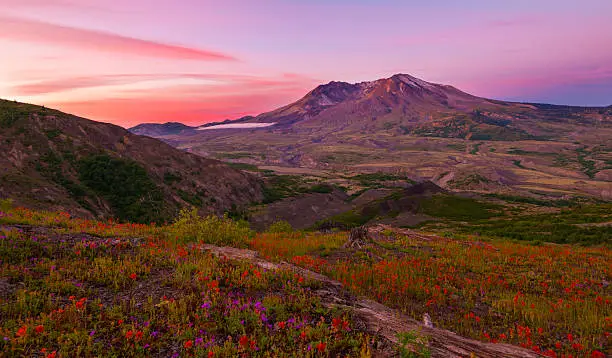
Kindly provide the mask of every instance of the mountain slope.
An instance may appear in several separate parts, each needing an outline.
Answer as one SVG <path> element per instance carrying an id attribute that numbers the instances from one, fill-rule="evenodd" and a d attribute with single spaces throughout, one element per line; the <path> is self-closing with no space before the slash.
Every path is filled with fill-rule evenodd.
<path id="1" fill-rule="evenodd" d="M 181 207 L 192 205 L 197 207 L 203 212 L 218 213 L 258 201 L 262 198 L 259 182 L 249 174 L 230 168 L 220 162 L 183 152 L 152 138 L 135 135 L 118 126 L 92 121 L 36 106 L 0 100 L 0 151 L 5 154 L 0 159 L 0 197 L 11 197 L 20 205 L 32 207 L 66 211 L 83 216 L 113 216 L 136 221 L 158 221 L 171 219 Z"/>
<path id="2" fill-rule="evenodd" d="M 286 128 L 313 133 L 326 133 L 349 130 L 370 133 L 384 130 L 395 133 L 434 137 L 499 140 L 542 139 L 558 138 L 568 132 L 558 128 L 549 128 L 549 124 L 591 125 L 612 120 L 612 113 L 609 108 L 589 108 L 504 102 L 477 97 L 461 91 L 451 86 L 430 83 L 405 74 L 398 74 L 389 78 L 354 84 L 335 82 L 319 86 L 295 103 L 255 117 L 246 122 L 276 123 L 275 128 Z"/>
<path id="3" fill-rule="evenodd" d="M 132 133 L 145 136 L 156 137 L 167 135 L 177 135 L 194 134 L 197 127 L 192 127 L 181 123 L 175 122 L 168 122 L 163 124 L 151 123 L 144 123 L 128 129 Z"/>

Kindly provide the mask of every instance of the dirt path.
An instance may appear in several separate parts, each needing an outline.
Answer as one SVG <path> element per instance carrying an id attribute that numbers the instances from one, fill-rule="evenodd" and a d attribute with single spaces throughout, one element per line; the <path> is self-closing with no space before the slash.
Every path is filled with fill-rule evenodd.
<path id="1" fill-rule="evenodd" d="M 506 344 L 499 344 L 485 343 L 462 337 L 450 331 L 434 328 L 429 328 L 395 310 L 371 300 L 356 297 L 348 293 L 339 282 L 317 273 L 285 262 L 273 263 L 259 258 L 257 252 L 250 250 L 204 245 L 204 249 L 218 256 L 236 260 L 246 260 L 264 269 L 273 270 L 287 269 L 307 278 L 321 282 L 323 287 L 315 292 L 321 299 L 323 304 L 328 307 L 342 307 L 351 308 L 366 332 L 381 337 L 387 342 L 398 343 L 397 334 L 402 332 L 417 331 L 429 338 L 430 350 L 433 357 L 481 357 L 486 358 L 509 357 L 541 357 L 536 352 L 519 347 Z M 392 344 L 383 344 L 377 348 L 377 356 L 384 357 L 394 356 Z"/>

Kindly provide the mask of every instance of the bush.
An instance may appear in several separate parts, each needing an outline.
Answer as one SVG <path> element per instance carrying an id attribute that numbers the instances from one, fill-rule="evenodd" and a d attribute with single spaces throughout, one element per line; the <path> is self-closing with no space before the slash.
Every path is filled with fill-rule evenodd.
<path id="1" fill-rule="evenodd" d="M 289 222 L 282 220 L 278 221 L 277 221 L 270 225 L 267 231 L 269 233 L 290 233 L 294 230 L 292 226 Z"/>
<path id="2" fill-rule="evenodd" d="M 0 211 L 5 213 L 9 211 L 13 208 L 13 199 L 9 198 L 7 199 L 0 199 Z"/>
<path id="3" fill-rule="evenodd" d="M 398 352 L 401 358 L 431 357 L 431 352 L 429 348 L 429 342 L 427 337 L 413 330 L 412 331 L 399 333 L 397 335 L 399 342 Z"/>
<path id="4" fill-rule="evenodd" d="M 234 222 L 226 216 L 220 217 L 213 215 L 205 217 L 201 217 L 196 208 L 181 210 L 177 219 L 171 226 L 169 231 L 181 242 L 201 242 L 223 246 L 245 246 L 247 239 L 251 237 L 253 233 L 245 222 Z"/>
<path id="5" fill-rule="evenodd" d="M 161 191 L 150 178 L 147 172 L 141 165 L 134 161 L 125 159 L 112 157 L 105 154 L 85 157 L 79 163 L 78 168 L 80 181 L 89 188 L 108 201 L 117 217 L 122 220 L 143 223 L 165 221 L 163 196 Z"/>

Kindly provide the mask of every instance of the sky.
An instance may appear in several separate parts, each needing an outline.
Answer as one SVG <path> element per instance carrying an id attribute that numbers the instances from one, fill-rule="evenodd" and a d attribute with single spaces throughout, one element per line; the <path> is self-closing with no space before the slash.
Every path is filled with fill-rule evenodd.
<path id="1" fill-rule="evenodd" d="M 406 73 L 431 82 L 449 84 L 478 96 L 506 100 L 592 106 L 612 105 L 612 1 L 608 0 L 307 0 L 0 0 L 0 98 L 44 105 L 88 118 L 129 127 L 140 123 L 176 121 L 194 125 L 258 114 L 295 101 L 319 84 L 333 81 L 359 82 L 389 77 L 397 73 Z"/>

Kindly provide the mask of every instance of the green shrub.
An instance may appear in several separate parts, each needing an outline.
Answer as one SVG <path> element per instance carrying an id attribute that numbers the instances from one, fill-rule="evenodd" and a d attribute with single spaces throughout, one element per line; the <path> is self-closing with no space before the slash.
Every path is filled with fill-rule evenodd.
<path id="1" fill-rule="evenodd" d="M 165 220 L 163 194 L 151 179 L 145 169 L 137 162 L 102 154 L 87 157 L 79 161 L 78 168 L 80 181 L 107 201 L 113 209 L 113 213 L 121 220 L 144 223 L 153 222 L 160 222 Z"/>
<path id="2" fill-rule="evenodd" d="M 415 331 L 410 331 L 408 332 L 398 333 L 397 336 L 399 342 L 398 352 L 401 358 L 432 357 L 431 354 L 427 337 L 422 335 Z"/>
<path id="3" fill-rule="evenodd" d="M 289 222 L 282 220 L 278 221 L 277 221 L 270 225 L 267 231 L 269 233 L 290 233 L 294 230 L 292 226 Z"/>
<path id="4" fill-rule="evenodd" d="M 422 201 L 419 210 L 422 213 L 434 217 L 460 221 L 471 221 L 475 220 L 488 219 L 498 215 L 501 208 L 501 206 L 493 204 L 481 202 L 473 199 L 443 194 L 439 194 Z"/>
<path id="5" fill-rule="evenodd" d="M 181 210 L 177 219 L 170 227 L 169 231 L 180 243 L 191 242 L 201 242 L 223 246 L 245 246 L 246 241 L 253 233 L 245 222 L 234 222 L 226 216 L 220 217 L 213 215 L 205 217 L 201 217 L 196 208 Z"/>
<path id="6" fill-rule="evenodd" d="M 9 198 L 5 199 L 0 199 L 0 211 L 5 212 L 5 213 L 9 211 L 13 208 L 13 199 Z"/>

